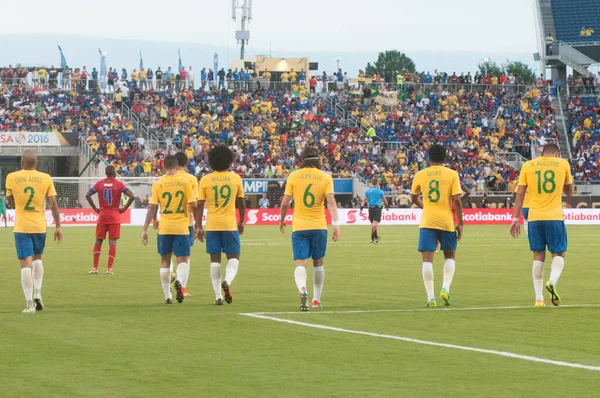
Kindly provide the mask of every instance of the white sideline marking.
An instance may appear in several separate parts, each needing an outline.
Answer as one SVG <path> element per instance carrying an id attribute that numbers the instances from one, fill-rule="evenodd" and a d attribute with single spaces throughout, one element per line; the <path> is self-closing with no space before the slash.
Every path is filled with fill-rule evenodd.
<path id="1" fill-rule="evenodd" d="M 249 316 L 254 315 L 301 315 L 305 316 L 309 314 L 313 315 L 322 314 L 348 314 L 371 313 L 388 313 L 411 312 L 427 312 L 434 313 L 442 311 L 472 311 L 495 310 L 526 309 L 536 310 L 540 311 L 532 306 L 491 306 L 493 307 L 488 307 L 442 308 L 432 309 L 428 308 L 410 309 L 392 309 L 370 310 L 351 310 L 329 311 L 314 311 L 307 313 L 297 311 L 291 312 L 266 312 L 242 313 L 239 315 L 245 315 Z M 572 308 L 585 307 L 600 307 L 600 304 L 574 304 L 572 305 L 561 305 L 560 307 Z"/>
<path id="2" fill-rule="evenodd" d="M 475 352 L 500 356 L 528 361 L 553 365 L 572 368 L 584 369 L 592 371 L 600 371 L 600 366 L 592 366 L 549 359 L 513 353 L 504 351 L 490 350 L 473 347 L 449 344 L 398 336 L 346 329 L 331 326 L 308 323 L 267 316 L 254 313 L 242 313 L 242 315 L 254 318 L 268 320 L 277 322 L 318 329 L 358 335 L 388 339 L 424 345 L 446 348 Z"/>

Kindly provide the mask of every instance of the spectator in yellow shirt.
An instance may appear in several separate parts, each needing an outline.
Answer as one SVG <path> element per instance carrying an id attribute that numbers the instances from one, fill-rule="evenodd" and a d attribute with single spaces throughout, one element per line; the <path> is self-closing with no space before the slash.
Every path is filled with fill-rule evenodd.
<path id="1" fill-rule="evenodd" d="M 289 74 L 289 78 L 292 83 L 295 83 L 297 80 L 297 74 L 292 68 Z"/>
<path id="2" fill-rule="evenodd" d="M 281 74 L 280 79 L 281 77 L 281 82 L 286 83 L 290 82 L 289 81 L 289 75 L 286 70 Z"/>

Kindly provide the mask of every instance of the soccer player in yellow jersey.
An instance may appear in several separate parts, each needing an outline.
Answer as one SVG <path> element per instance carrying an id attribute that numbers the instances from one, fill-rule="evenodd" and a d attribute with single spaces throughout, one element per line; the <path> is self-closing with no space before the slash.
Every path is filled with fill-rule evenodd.
<path id="1" fill-rule="evenodd" d="M 148 242 L 148 228 L 152 221 L 156 219 L 159 209 L 161 216 L 158 231 L 157 244 L 161 262 L 160 276 L 166 304 L 172 304 L 170 265 L 172 255 L 176 255 L 177 267 L 177 277 L 174 283 L 177 302 L 182 303 L 184 299 L 182 284 L 187 278 L 189 271 L 188 261 L 190 253 L 190 246 L 188 221 L 190 211 L 195 211 L 196 203 L 196 196 L 192 189 L 192 183 L 185 177 L 177 174 L 178 160 L 173 154 L 164 158 L 164 166 L 166 170 L 166 174 L 153 184 L 151 197 L 144 226 L 142 232 L 142 243 L 146 246 Z"/>
<path id="2" fill-rule="evenodd" d="M 463 193 L 460 184 L 460 179 L 457 172 L 443 166 L 446 156 L 446 150 L 442 145 L 434 144 L 428 149 L 429 159 L 429 167 L 420 171 L 415 175 L 412 186 L 412 202 L 424 211 L 421 217 L 418 249 L 422 254 L 422 275 L 428 298 L 427 307 L 434 309 L 437 305 L 434 292 L 434 284 L 433 261 L 438 240 L 445 259 L 443 271 L 443 283 L 440 295 L 447 307 L 451 304 L 450 288 L 455 270 L 455 255 L 458 241 L 462 238 L 463 228 L 463 218 L 461 197 Z M 457 226 L 454 222 L 453 207 L 454 202 L 454 213 L 457 219 Z"/>
<path id="3" fill-rule="evenodd" d="M 62 232 L 54 185 L 50 175 L 36 171 L 38 160 L 35 152 L 28 150 L 23 152 L 21 159 L 22 170 L 8 174 L 6 181 L 6 193 L 9 205 L 15 208 L 16 214 L 14 233 L 17 254 L 21 267 L 21 281 L 26 300 L 26 307 L 22 312 L 26 314 L 31 314 L 44 309 L 41 294 L 44 270 L 42 262 L 42 256 L 45 246 L 46 234 L 45 201 L 47 197 L 55 224 L 54 240 L 60 243 L 62 239 Z"/>
<path id="4" fill-rule="evenodd" d="M 533 262 L 532 275 L 536 300 L 535 307 L 544 307 L 543 288 L 544 264 L 547 248 L 552 257 L 550 278 L 546 284 L 546 288 L 550 294 L 552 304 L 556 306 L 560 305 L 561 299 L 556 290 L 556 285 L 564 267 L 565 255 L 567 248 L 567 235 L 562 207 L 562 196 L 563 192 L 568 196 L 573 196 L 573 179 L 568 161 L 561 159 L 559 147 L 555 144 L 544 145 L 542 156 L 527 162 L 522 167 L 519 178 L 517 197 L 514 208 L 514 218 L 510 230 L 511 234 L 515 239 L 520 233 L 519 215 L 522 208 L 526 194 L 530 195 L 529 211 L 528 218 L 529 222 L 528 229 L 530 249 L 533 253 Z"/>
<path id="5" fill-rule="evenodd" d="M 177 174 L 186 178 L 192 185 L 192 190 L 197 201 L 198 187 L 198 181 L 195 176 L 187 172 L 188 162 L 188 158 L 185 153 L 179 152 L 175 155 L 178 161 L 178 167 Z M 195 238 L 195 230 L 194 225 L 195 211 L 190 211 L 188 220 L 189 224 L 189 233 L 190 247 L 193 247 Z M 192 297 L 187 291 L 187 283 L 189 278 L 189 274 L 191 270 L 191 258 L 188 258 L 188 264 L 190 267 L 187 274 L 185 274 L 185 279 L 181 281 L 183 293 L 185 297 Z M 172 261 L 171 263 L 171 269 L 172 267 Z"/>
<path id="6" fill-rule="evenodd" d="M 244 231 L 245 212 L 246 208 L 241 177 L 229 170 L 234 158 L 234 154 L 228 147 L 219 145 L 212 148 L 208 154 L 209 165 L 213 171 L 201 179 L 198 197 L 196 220 L 202 220 L 205 205 L 207 212 L 205 232 L 202 228 L 198 228 L 198 237 L 200 241 L 206 240 L 206 250 L 210 257 L 210 271 L 215 297 L 214 305 L 223 305 L 223 300 L 229 304 L 233 301 L 231 285 L 238 271 L 241 250 L 240 236 Z M 221 281 L 221 261 L 222 253 L 226 254 L 227 261 L 225 279 Z M 239 222 L 236 216 L 236 204 L 239 211 Z"/>
<path id="7" fill-rule="evenodd" d="M 293 198 L 294 204 L 294 211 L 292 229 L 292 242 L 293 254 L 296 266 L 294 274 L 296 284 L 300 294 L 300 311 L 309 311 L 307 287 L 307 263 L 309 258 L 313 259 L 314 272 L 313 277 L 313 293 L 312 308 L 321 308 L 321 297 L 324 281 L 324 260 L 327 244 L 327 224 L 325 216 L 325 200 L 331 215 L 334 227 L 332 237 L 334 242 L 338 240 L 340 234 L 338 212 L 334 194 L 333 181 L 330 175 L 322 171 L 318 147 L 311 146 L 306 148 L 303 154 L 303 161 L 300 169 L 293 172 L 288 176 L 280 213 L 280 231 L 284 234 L 286 225 L 285 218 Z"/>

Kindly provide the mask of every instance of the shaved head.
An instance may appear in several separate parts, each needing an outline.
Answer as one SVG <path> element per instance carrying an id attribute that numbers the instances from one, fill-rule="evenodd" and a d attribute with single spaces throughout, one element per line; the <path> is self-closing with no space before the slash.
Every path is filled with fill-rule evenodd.
<path id="1" fill-rule="evenodd" d="M 34 151 L 30 150 L 27 150 L 23 152 L 21 159 L 21 164 L 22 168 L 27 169 L 35 169 L 37 165 L 38 161 L 38 159 L 37 155 Z"/>

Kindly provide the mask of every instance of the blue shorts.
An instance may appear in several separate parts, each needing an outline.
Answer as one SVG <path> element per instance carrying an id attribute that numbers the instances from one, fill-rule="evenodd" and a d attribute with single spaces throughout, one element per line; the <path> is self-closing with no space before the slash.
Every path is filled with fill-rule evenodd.
<path id="1" fill-rule="evenodd" d="M 17 254 L 18 259 L 24 259 L 31 256 L 36 255 L 42 255 L 44 251 L 46 238 L 46 233 L 37 233 L 33 234 L 21 233 L 14 233 L 15 242 Z"/>
<path id="2" fill-rule="evenodd" d="M 456 250 L 457 246 L 457 236 L 456 232 L 453 232 L 428 228 L 420 228 L 419 234 L 418 251 L 421 252 L 435 252 L 438 240 L 440 243 L 440 250 Z"/>
<path id="3" fill-rule="evenodd" d="M 564 221 L 552 220 L 545 220 L 541 221 L 530 221 L 528 225 L 528 232 L 529 236 L 530 250 L 534 252 L 545 252 L 547 248 L 551 253 L 556 254 L 566 253 L 567 249 L 567 234 Z"/>
<path id="4" fill-rule="evenodd" d="M 522 211 L 521 212 L 524 220 L 528 220 L 529 208 L 522 208 Z"/>
<path id="5" fill-rule="evenodd" d="M 294 260 L 305 260 L 311 258 L 314 260 L 319 260 L 325 258 L 327 243 L 327 230 L 305 230 L 301 231 L 296 231 L 292 233 L 292 243 Z"/>
<path id="6" fill-rule="evenodd" d="M 172 253 L 178 257 L 185 257 L 190 255 L 190 246 L 189 235 L 162 235 L 158 234 L 157 239 L 158 252 L 161 256 L 165 256 Z"/>
<path id="7" fill-rule="evenodd" d="M 189 226 L 189 233 L 190 247 L 192 247 L 194 246 L 195 236 L 195 230 L 193 226 Z"/>
<path id="8" fill-rule="evenodd" d="M 209 254 L 216 254 L 225 253 L 229 255 L 236 255 L 241 253 L 240 236 L 238 231 L 206 231 L 206 252 Z"/>

